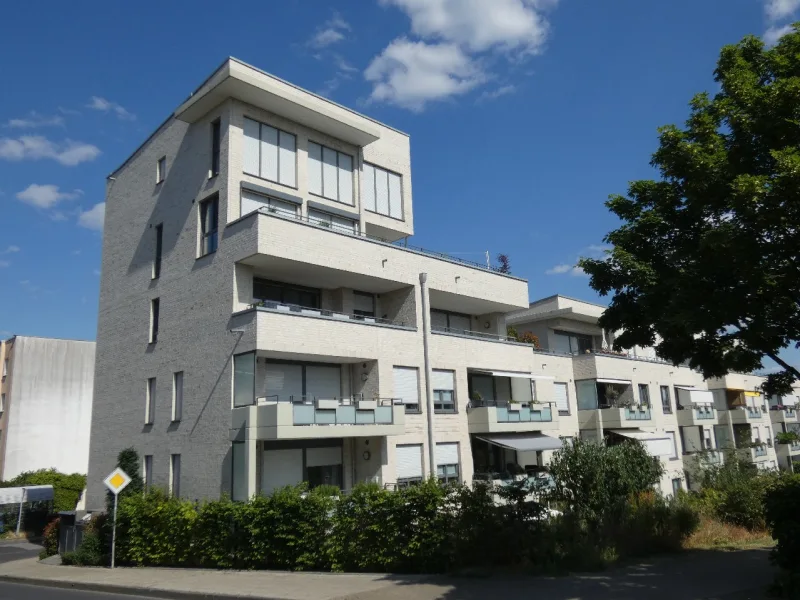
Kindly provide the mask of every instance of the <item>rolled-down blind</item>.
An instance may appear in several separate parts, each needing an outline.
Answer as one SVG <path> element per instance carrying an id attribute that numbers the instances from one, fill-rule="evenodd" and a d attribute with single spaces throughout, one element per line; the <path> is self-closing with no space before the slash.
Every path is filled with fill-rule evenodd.
<path id="1" fill-rule="evenodd" d="M 259 145 L 260 147 L 260 125 L 258 122 L 245 118 L 243 130 L 244 136 L 244 161 L 243 168 L 244 172 L 255 175 L 259 175 L 260 157 Z"/>
<path id="2" fill-rule="evenodd" d="M 353 295 L 353 299 L 354 309 L 364 312 L 374 312 L 374 295 L 370 294 L 358 293 Z"/>
<path id="3" fill-rule="evenodd" d="M 401 180 L 400 176 L 393 173 L 388 173 L 388 180 L 389 210 L 389 216 L 399 219 L 402 219 L 402 207 Z"/>
<path id="4" fill-rule="evenodd" d="M 456 332 L 463 331 L 469 331 L 471 326 L 470 322 L 470 318 L 468 316 L 456 315 L 451 314 L 449 317 L 449 325 L 450 329 Z"/>
<path id="5" fill-rule="evenodd" d="M 431 329 L 443 329 L 447 328 L 448 324 L 447 314 L 442 312 L 436 311 L 431 311 Z"/>
<path id="6" fill-rule="evenodd" d="M 406 367 L 394 367 L 393 371 L 394 385 L 394 397 L 402 399 L 403 404 L 419 404 L 418 369 Z"/>
<path id="7" fill-rule="evenodd" d="M 241 203 L 241 216 L 245 215 L 255 211 L 263 207 L 267 207 L 269 204 L 269 199 L 266 197 L 246 190 L 242 190 Z"/>
<path id="8" fill-rule="evenodd" d="M 414 445 L 398 445 L 396 448 L 396 473 L 397 479 L 411 478 L 423 476 L 422 461 L 422 444 L 416 444 Z"/>
<path id="9" fill-rule="evenodd" d="M 296 139 L 294 135 L 281 131 L 279 141 L 279 182 L 285 185 L 292 186 L 296 186 Z"/>
<path id="10" fill-rule="evenodd" d="M 317 144 L 309 142 L 308 147 L 308 179 L 309 191 L 314 194 L 322 195 L 322 147 Z"/>
<path id="11" fill-rule="evenodd" d="M 339 152 L 338 157 L 338 201 L 353 205 L 353 187 L 352 183 L 353 177 L 353 160 L 351 156 Z"/>
<path id="12" fill-rule="evenodd" d="M 313 397 L 319 399 L 333 399 L 341 396 L 341 369 L 338 367 L 324 366 L 306 366 L 306 396 Z"/>
<path id="13" fill-rule="evenodd" d="M 446 465 L 459 464 L 459 460 L 458 443 L 436 443 L 436 460 L 437 466 L 442 465 Z"/>
<path id="14" fill-rule="evenodd" d="M 435 368 L 432 372 L 432 389 L 437 390 L 454 390 L 454 372 L 450 370 L 436 370 Z"/>
<path id="15" fill-rule="evenodd" d="M 261 124 L 261 168 L 260 177 L 274 181 L 279 181 L 278 162 L 278 156 L 279 152 L 278 143 L 278 130 L 272 127 Z"/>
<path id="16" fill-rule="evenodd" d="M 559 412 L 569 412 L 568 389 L 566 383 L 555 382 L 554 385 L 554 400 Z"/>
<path id="17" fill-rule="evenodd" d="M 265 374 L 264 395 L 269 399 L 277 399 L 283 401 L 288 401 L 293 395 L 296 400 L 300 400 L 303 394 L 302 377 L 302 366 L 298 365 L 275 363 L 268 363 L 265 368 Z"/>
<path id="18" fill-rule="evenodd" d="M 306 466 L 310 467 L 336 465 L 342 464 L 342 446 L 335 446 L 337 447 L 309 448 L 306 451 Z"/>
<path id="19" fill-rule="evenodd" d="M 365 163 L 363 167 L 362 188 L 362 196 L 364 208 L 371 211 L 376 211 L 375 180 L 375 168 Z"/>

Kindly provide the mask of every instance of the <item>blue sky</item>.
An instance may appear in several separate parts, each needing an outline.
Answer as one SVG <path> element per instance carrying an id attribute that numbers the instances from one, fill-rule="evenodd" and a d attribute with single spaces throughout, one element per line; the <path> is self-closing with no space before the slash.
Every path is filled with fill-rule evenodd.
<path id="1" fill-rule="evenodd" d="M 616 225 L 603 204 L 609 193 L 624 193 L 629 180 L 652 176 L 648 158 L 656 146 L 656 127 L 685 119 L 692 94 L 714 88 L 712 73 L 720 47 L 751 33 L 776 39 L 800 7 L 800 0 L 674 0 L 670 2 L 559 0 L 356 0 L 323 3 L 310 0 L 211 3 L 199 0 L 191 3 L 30 2 L 6 6 L 0 46 L 0 290 L 0 337 L 16 334 L 92 339 L 95 335 L 105 177 L 227 56 L 234 56 L 411 134 L 416 244 L 480 261 L 484 252 L 510 254 L 514 274 L 528 278 L 532 300 L 557 292 L 596 301 L 585 276 L 571 268 L 579 256 L 598 252 L 605 233 Z"/>

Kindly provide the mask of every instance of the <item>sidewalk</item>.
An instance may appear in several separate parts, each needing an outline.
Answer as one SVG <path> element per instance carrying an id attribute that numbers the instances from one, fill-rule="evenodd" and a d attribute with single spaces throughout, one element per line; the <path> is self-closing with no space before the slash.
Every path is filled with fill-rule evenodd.
<path id="1" fill-rule="evenodd" d="M 763 589 L 774 577 L 766 549 L 734 552 L 700 552 L 664 557 L 603 573 L 556 578 L 509 576 L 474 578 L 407 576 L 367 574 L 292 573 L 268 571 L 225 571 L 149 568 L 122 568 L 114 569 L 66 567 L 41 564 L 34 558 L 15 561 L 0 565 L 0 580 L 158 597 L 206 599 L 257 598 L 264 600 L 476 600 L 485 598 L 561 600 L 692 600 L 697 599 L 754 600 L 763 598 Z"/>

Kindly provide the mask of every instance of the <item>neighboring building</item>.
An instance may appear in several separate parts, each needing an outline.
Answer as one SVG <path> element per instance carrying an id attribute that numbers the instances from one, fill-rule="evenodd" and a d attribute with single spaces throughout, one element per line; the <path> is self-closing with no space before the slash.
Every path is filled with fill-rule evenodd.
<path id="1" fill-rule="evenodd" d="M 798 439 L 784 443 L 778 443 L 776 438 L 775 450 L 780 468 L 794 472 L 798 470 L 795 462 L 800 462 L 800 420 L 798 416 L 800 393 L 800 389 L 795 388 L 790 395 L 778 397 L 774 396 L 769 399 L 769 413 L 773 431 L 777 438 L 777 433 L 795 433 Z"/>
<path id="2" fill-rule="evenodd" d="M 94 376 L 95 342 L 20 336 L 16 336 L 0 343 L 0 364 L 3 368 L 0 389 L 0 480 L 11 480 L 22 472 L 53 468 L 64 473 L 86 473 L 88 468 L 89 440 Z"/>

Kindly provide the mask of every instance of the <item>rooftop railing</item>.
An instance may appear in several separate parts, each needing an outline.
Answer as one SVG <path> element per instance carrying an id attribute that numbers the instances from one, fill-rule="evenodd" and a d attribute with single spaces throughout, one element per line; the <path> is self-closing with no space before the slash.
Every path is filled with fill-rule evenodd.
<path id="1" fill-rule="evenodd" d="M 448 254 L 419 247 L 408 244 L 406 238 L 398 241 L 393 241 L 366 233 L 359 230 L 357 224 L 352 227 L 324 221 L 315 218 L 292 213 L 271 207 L 260 207 L 257 212 L 287 220 L 299 221 L 343 234 L 398 247 L 412 252 L 490 272 L 502 274 L 499 268 L 453 256 Z"/>

